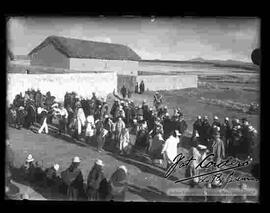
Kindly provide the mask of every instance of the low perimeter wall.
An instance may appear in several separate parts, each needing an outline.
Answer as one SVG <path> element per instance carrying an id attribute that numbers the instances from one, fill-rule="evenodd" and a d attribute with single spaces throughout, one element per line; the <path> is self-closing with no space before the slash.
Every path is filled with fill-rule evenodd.
<path id="1" fill-rule="evenodd" d="M 137 77 L 137 82 L 141 82 L 143 79 L 145 86 L 145 90 L 155 91 L 158 90 L 174 90 L 188 88 L 197 88 L 197 83 L 198 79 L 197 75 L 141 75 Z"/>
<path id="2" fill-rule="evenodd" d="M 7 101 L 9 105 L 12 102 L 16 95 L 22 92 L 23 96 L 26 90 L 31 89 L 39 90 L 44 94 L 49 91 L 51 92 L 51 95 L 55 96 L 58 101 L 63 101 L 65 93 L 74 91 L 79 95 L 86 98 L 92 98 L 92 92 L 95 92 L 97 96 L 102 97 L 106 100 L 107 95 L 117 89 L 117 74 L 113 72 L 108 73 L 79 73 L 57 74 L 23 74 L 7 73 Z"/>

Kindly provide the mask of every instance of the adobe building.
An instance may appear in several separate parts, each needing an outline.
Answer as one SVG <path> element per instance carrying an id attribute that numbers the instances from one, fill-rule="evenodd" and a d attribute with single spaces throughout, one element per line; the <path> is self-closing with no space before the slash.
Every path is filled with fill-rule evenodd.
<path id="1" fill-rule="evenodd" d="M 139 61 L 141 58 L 130 48 L 124 45 L 91 41 L 55 36 L 49 36 L 40 44 L 29 53 L 30 61 L 30 66 L 41 66 L 59 68 L 81 72 L 116 72 L 118 77 L 117 84 L 117 88 L 120 89 L 124 83 L 127 88 L 133 91 L 135 87 L 136 77 L 138 74 Z"/>

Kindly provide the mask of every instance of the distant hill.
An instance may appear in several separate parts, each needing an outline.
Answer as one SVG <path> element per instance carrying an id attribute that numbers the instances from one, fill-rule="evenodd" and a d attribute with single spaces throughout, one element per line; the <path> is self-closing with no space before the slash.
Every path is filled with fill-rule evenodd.
<path id="1" fill-rule="evenodd" d="M 200 58 L 195 58 L 187 61 L 195 62 L 206 63 L 211 63 L 218 67 L 226 67 L 241 68 L 251 70 L 259 70 L 259 66 L 256 65 L 252 63 L 248 62 L 239 61 L 235 60 L 209 60 L 205 59 L 198 57 Z"/>

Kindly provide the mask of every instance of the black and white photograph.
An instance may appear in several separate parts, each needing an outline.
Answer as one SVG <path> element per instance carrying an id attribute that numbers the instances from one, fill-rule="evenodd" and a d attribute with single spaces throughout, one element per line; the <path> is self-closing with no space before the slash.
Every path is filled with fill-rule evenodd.
<path id="1" fill-rule="evenodd" d="M 6 115 L 5 200 L 52 201 L 121 202 L 222 203 L 259 203 L 260 190 L 260 124 L 261 20 L 257 17 L 230 17 L 96 16 L 83 17 L 69 16 L 62 17 L 44 16 L 6 16 L 6 86 Z"/>

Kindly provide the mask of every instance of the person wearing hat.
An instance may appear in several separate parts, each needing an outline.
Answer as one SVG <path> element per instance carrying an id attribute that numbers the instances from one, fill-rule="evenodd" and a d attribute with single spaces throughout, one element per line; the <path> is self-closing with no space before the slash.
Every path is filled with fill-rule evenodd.
<path id="1" fill-rule="evenodd" d="M 75 121 L 75 130 L 76 128 L 75 134 L 75 138 L 79 139 L 81 135 L 82 131 L 82 128 L 85 126 L 86 120 L 85 114 L 83 108 L 82 109 L 81 104 L 79 104 L 77 108 L 76 108 L 74 113 L 75 115 L 76 120 Z"/>
<path id="2" fill-rule="evenodd" d="M 127 154 L 129 154 L 131 145 L 130 143 L 130 139 L 129 130 L 128 128 L 123 128 L 120 135 L 120 143 L 119 147 L 120 155 Z"/>
<path id="3" fill-rule="evenodd" d="M 125 85 L 123 85 L 120 91 L 124 99 L 126 98 L 127 92 L 127 87 L 126 89 Z"/>
<path id="4" fill-rule="evenodd" d="M 175 123 L 175 127 L 181 134 L 182 135 L 185 133 L 188 127 L 188 126 L 185 120 L 184 119 L 184 115 L 180 115 L 179 118 Z"/>
<path id="5" fill-rule="evenodd" d="M 72 160 L 72 162 L 69 168 L 68 168 L 61 173 L 61 176 L 63 180 L 67 187 L 67 196 L 69 200 L 78 200 L 78 198 L 82 195 L 83 191 L 83 176 L 81 171 L 79 167 L 80 163 L 80 158 L 77 156 L 75 156 Z"/>
<path id="6" fill-rule="evenodd" d="M 163 138 L 162 133 L 159 129 L 154 136 L 152 140 L 152 142 L 149 147 L 149 153 L 153 160 L 153 161 L 163 159 L 163 156 L 161 154 L 162 148 L 163 150 L 163 146 L 165 142 L 165 140 Z"/>
<path id="7" fill-rule="evenodd" d="M 164 137 L 163 137 L 165 141 L 169 136 L 171 132 L 172 132 L 174 127 L 174 123 L 171 119 L 169 113 L 166 113 L 164 118 L 162 122 L 163 126 L 164 134 L 163 133 Z"/>
<path id="8" fill-rule="evenodd" d="M 211 133 L 210 135 L 211 131 L 211 126 L 210 124 L 207 116 L 204 116 L 202 123 L 201 133 L 199 133 L 200 135 L 201 144 L 205 145 L 209 148 L 210 148 L 210 144 L 209 141 L 210 143 Z"/>
<path id="9" fill-rule="evenodd" d="M 157 91 L 154 96 L 154 105 L 157 111 L 159 111 L 159 109 L 163 101 L 163 98 Z"/>
<path id="10" fill-rule="evenodd" d="M 218 164 L 219 164 L 223 158 L 224 159 L 226 157 L 225 154 L 225 149 L 224 142 L 220 139 L 220 135 L 219 132 L 216 132 L 214 136 L 214 140 L 212 142 L 212 153 L 214 154 L 213 161 L 215 161 L 217 165 Z M 219 128 L 218 126 L 217 128 Z"/>
<path id="11" fill-rule="evenodd" d="M 62 132 L 66 133 L 67 129 L 68 113 L 66 109 L 65 107 L 64 109 L 64 105 L 65 104 L 61 103 L 59 105 L 59 113 L 60 117 L 59 124 L 59 134 L 63 133 Z"/>
<path id="12" fill-rule="evenodd" d="M 109 116 L 110 115 L 105 115 L 103 124 L 105 129 L 109 132 L 108 133 L 106 136 L 106 140 L 108 140 L 108 143 L 112 138 L 112 137 L 114 129 L 114 124 Z"/>
<path id="13" fill-rule="evenodd" d="M 206 158 L 207 154 L 208 151 L 206 146 L 201 144 L 199 144 L 195 147 L 191 147 L 189 151 L 189 157 L 193 157 L 191 158 L 196 160 L 192 160 L 190 164 L 189 163 L 186 169 L 186 173 L 185 176 L 188 177 L 194 177 L 192 180 L 191 182 L 192 186 L 193 184 L 197 184 L 199 181 L 199 177 L 195 177 L 196 176 L 201 175 L 199 174 L 203 171 L 202 170 L 199 166 L 197 169 L 197 167 L 202 160 Z"/>
<path id="14" fill-rule="evenodd" d="M 213 139 L 215 134 L 217 133 L 214 133 L 218 130 L 217 129 L 216 127 L 217 127 L 221 128 L 221 124 L 218 117 L 216 116 L 214 116 L 213 121 L 210 132 L 211 139 Z"/>
<path id="15" fill-rule="evenodd" d="M 88 115 L 86 119 L 86 123 L 85 138 L 86 143 L 91 143 L 92 139 L 94 135 L 95 129 L 95 124 L 93 115 Z"/>
<path id="16" fill-rule="evenodd" d="M 238 125 L 234 125 L 231 130 L 231 136 L 229 141 L 228 150 L 228 155 L 234 157 L 238 157 L 239 152 L 242 152 L 240 151 L 241 145 L 241 141 L 242 137 L 241 126 L 238 124 Z M 239 123 L 236 120 L 236 124 Z"/>
<path id="17" fill-rule="evenodd" d="M 251 125 L 247 125 L 242 127 L 242 134 L 241 145 L 240 151 L 241 149 L 241 157 L 244 159 L 242 160 L 250 159 L 251 161 L 253 153 L 255 152 L 256 146 L 258 144 L 255 144 L 255 138 L 257 134 L 257 132 Z"/>
<path id="18" fill-rule="evenodd" d="M 116 115 L 116 111 L 117 111 L 120 105 L 118 101 L 119 100 L 115 100 L 115 102 L 114 102 L 112 107 L 110 113 L 113 119 L 113 123 L 114 122 L 118 119 L 114 116 Z"/>
<path id="19" fill-rule="evenodd" d="M 105 177 L 103 169 L 104 165 L 102 161 L 103 160 L 97 159 L 94 164 L 94 165 L 90 171 L 87 178 L 87 184 L 86 193 L 89 201 L 95 201 L 99 200 L 99 188 L 102 181 Z"/>
<path id="20" fill-rule="evenodd" d="M 139 116 L 139 118 L 136 131 L 136 136 L 135 147 L 140 150 L 145 151 L 148 147 L 148 129 L 147 122 L 143 120 L 143 116 Z"/>
<path id="21" fill-rule="evenodd" d="M 132 117 L 131 113 L 131 109 L 128 103 L 129 102 L 125 102 L 124 107 L 123 105 L 123 110 L 125 115 L 124 119 L 123 119 L 127 127 L 129 127 L 131 125 Z"/>
<path id="22" fill-rule="evenodd" d="M 17 110 L 16 122 L 17 124 L 17 129 L 21 129 L 23 127 L 25 120 L 26 115 L 26 111 L 25 111 L 23 106 L 20 106 Z"/>
<path id="23" fill-rule="evenodd" d="M 120 134 L 121 136 L 122 129 L 126 128 L 126 126 L 122 118 L 123 117 L 118 117 L 118 119 L 116 123 L 115 124 L 115 131 L 114 133 L 115 137 L 114 135 L 115 142 L 115 146 L 114 148 L 120 147 Z"/>
<path id="24" fill-rule="evenodd" d="M 105 142 L 106 137 L 108 133 L 108 130 L 104 128 L 104 127 L 103 123 L 100 127 L 101 127 L 99 131 L 101 132 L 98 134 L 97 135 L 97 151 L 99 152 L 104 151 L 103 149 Z"/>
<path id="25" fill-rule="evenodd" d="M 196 133 L 197 132 L 199 136 L 200 136 L 200 135 L 202 131 L 202 118 L 199 114 L 197 117 L 197 119 L 193 124 L 193 129 L 192 138 L 194 138 Z"/>
<path id="26" fill-rule="evenodd" d="M 166 162 L 167 168 L 167 169 L 174 163 L 174 159 L 177 155 L 177 146 L 180 142 L 180 138 L 181 134 L 178 130 L 174 130 L 168 139 L 166 140 L 162 150 L 161 153 L 163 156 L 165 164 Z"/>
<path id="27" fill-rule="evenodd" d="M 224 122 L 221 126 L 220 134 L 221 138 L 224 143 L 225 151 L 226 156 L 228 156 L 228 151 L 229 141 L 231 137 L 231 126 L 229 120 L 229 118 L 227 117 L 225 117 Z"/>
<path id="28" fill-rule="evenodd" d="M 143 94 L 145 90 L 145 86 L 143 80 L 140 82 L 140 94 Z"/>
<path id="29" fill-rule="evenodd" d="M 141 92 L 139 91 L 140 89 L 139 88 L 139 84 L 140 83 L 136 82 L 135 89 L 135 93 L 138 94 Z"/>
<path id="30" fill-rule="evenodd" d="M 44 131 L 42 130 L 45 130 L 45 132 L 47 135 L 49 131 L 48 130 L 47 120 L 48 118 L 48 111 L 44 109 L 41 111 L 40 118 L 41 116 L 41 124 L 42 124 L 39 130 L 38 131 L 39 135 L 40 134 Z"/>
<path id="31" fill-rule="evenodd" d="M 112 175 L 109 181 L 109 200 L 116 201 L 125 201 L 126 193 L 128 189 L 128 173 L 127 168 L 123 165 L 124 166 L 119 166 L 116 170 Z"/>
<path id="32" fill-rule="evenodd" d="M 52 165 L 49 169 L 48 167 L 45 171 L 46 177 L 46 185 L 49 187 L 53 187 L 53 188 L 58 184 L 59 184 L 60 177 L 59 170 L 60 167 L 59 164 L 56 164 Z"/>
<path id="33" fill-rule="evenodd" d="M 33 154 L 29 154 L 26 159 L 22 168 L 24 175 L 25 179 L 29 181 L 32 181 L 34 177 L 35 167 L 35 161 L 32 155 Z"/>

